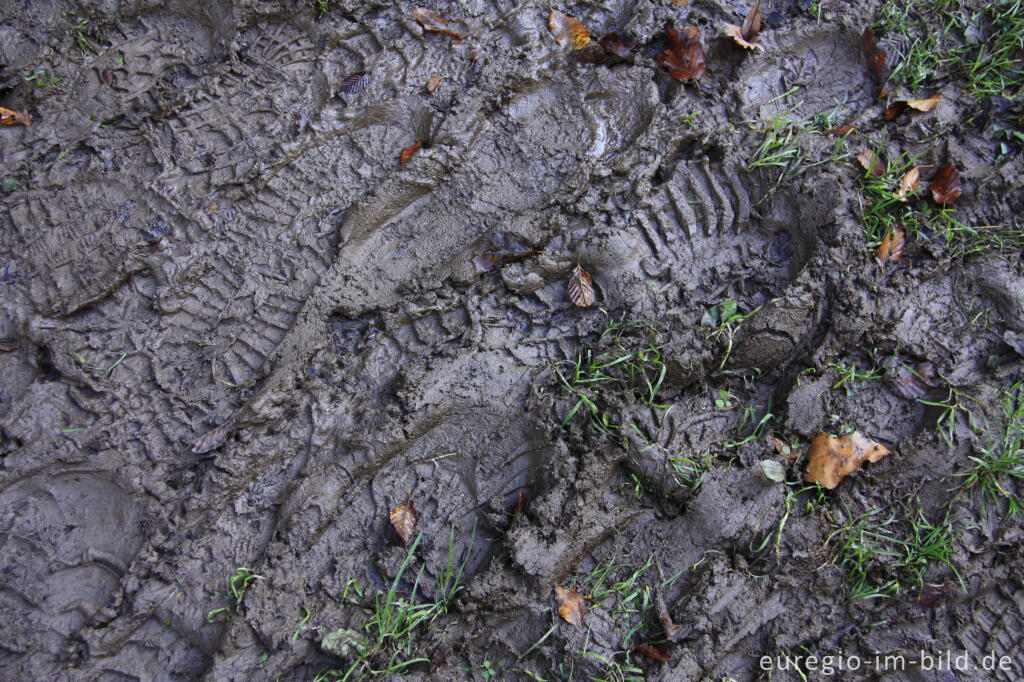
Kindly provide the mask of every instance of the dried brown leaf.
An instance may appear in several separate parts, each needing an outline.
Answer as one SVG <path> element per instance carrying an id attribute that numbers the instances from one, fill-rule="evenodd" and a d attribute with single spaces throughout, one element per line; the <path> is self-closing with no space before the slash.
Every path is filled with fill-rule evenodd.
<path id="1" fill-rule="evenodd" d="M 962 183 L 960 175 L 954 166 L 950 165 L 945 165 L 936 175 L 932 180 L 929 186 L 934 201 L 939 204 L 946 205 L 953 203 L 962 195 Z"/>
<path id="2" fill-rule="evenodd" d="M 654 606 L 661 626 L 666 639 L 671 642 L 678 642 L 684 635 L 681 627 L 673 622 L 669 613 L 667 607 L 660 589 L 655 587 L 655 602 Z"/>
<path id="3" fill-rule="evenodd" d="M 751 8 L 746 16 L 741 28 L 741 36 L 745 41 L 754 41 L 760 32 L 762 20 L 761 7 L 761 0 L 757 0 L 754 6 Z"/>
<path id="4" fill-rule="evenodd" d="M 873 29 L 869 26 L 863 31 L 861 42 L 861 47 L 867 59 L 870 74 L 876 83 L 881 86 L 884 84 L 890 74 L 890 70 L 887 64 L 887 55 L 885 51 L 877 46 L 877 41 Z"/>
<path id="5" fill-rule="evenodd" d="M 25 109 L 20 112 L 0 107 L 0 124 L 7 125 L 18 125 L 31 126 L 31 116 Z"/>
<path id="6" fill-rule="evenodd" d="M 574 589 L 567 590 L 560 586 L 555 586 L 554 591 L 554 596 L 557 607 L 558 614 L 567 622 L 577 627 L 583 628 L 583 619 L 586 609 L 582 596 Z"/>
<path id="7" fill-rule="evenodd" d="M 624 59 L 629 57 L 635 48 L 635 41 L 628 35 L 611 32 L 603 37 L 600 41 L 599 44 L 606 54 L 613 55 Z"/>
<path id="8" fill-rule="evenodd" d="M 440 85 L 444 77 L 436 75 L 433 75 L 429 77 L 425 87 L 428 93 L 433 94 L 437 89 Z"/>
<path id="9" fill-rule="evenodd" d="M 942 99 L 941 94 L 936 94 L 926 99 L 910 100 L 905 101 L 907 106 L 918 111 L 925 112 L 929 112 L 935 109 L 938 104 Z"/>
<path id="10" fill-rule="evenodd" d="M 746 49 L 753 50 L 764 50 L 763 46 L 758 43 L 751 42 L 744 38 L 742 34 L 742 27 L 731 24 L 725 24 L 722 29 L 727 36 L 731 37 L 736 44 Z"/>
<path id="11" fill-rule="evenodd" d="M 338 90 L 342 93 L 353 95 L 362 91 L 368 84 L 370 80 L 369 72 L 356 72 L 345 77 L 339 84 Z"/>
<path id="12" fill-rule="evenodd" d="M 893 196 L 903 202 L 908 201 L 908 193 L 918 190 L 919 184 L 919 179 L 921 166 L 915 166 L 906 173 L 901 179 L 899 187 L 897 191 Z"/>
<path id="13" fill-rule="evenodd" d="M 836 438 L 824 432 L 813 440 L 808 456 L 808 465 L 805 477 L 806 481 L 818 484 L 827 489 L 834 489 L 844 477 L 856 470 L 866 461 L 876 462 L 891 452 L 880 444 L 865 437 L 858 432 Z"/>
<path id="14" fill-rule="evenodd" d="M 851 132 L 855 131 L 856 127 L 852 125 L 843 125 L 826 130 L 821 134 L 830 135 L 844 135 Z"/>
<path id="15" fill-rule="evenodd" d="M 400 163 L 404 164 L 421 148 L 423 141 L 421 140 L 403 149 L 400 155 Z"/>
<path id="16" fill-rule="evenodd" d="M 519 515 L 523 513 L 524 507 L 526 500 L 526 495 L 524 489 L 520 488 L 519 493 L 518 502 L 513 513 L 515 515 Z"/>
<path id="17" fill-rule="evenodd" d="M 875 259 L 879 266 L 883 266 L 888 262 L 896 263 L 900 260 L 903 254 L 905 246 L 905 230 L 900 224 L 894 224 L 887 232 L 880 245 L 876 248 L 875 255 Z"/>
<path id="18" fill-rule="evenodd" d="M 696 26 L 692 25 L 678 31 L 668 29 L 664 47 L 658 56 L 658 64 L 666 69 L 672 77 L 679 81 L 694 80 L 699 80 L 704 73 L 706 66 L 701 41 L 700 29 Z"/>
<path id="19" fill-rule="evenodd" d="M 856 158 L 865 170 L 875 177 L 879 177 L 885 173 L 885 164 L 871 149 L 866 149 L 857 154 Z"/>
<path id="20" fill-rule="evenodd" d="M 390 513 L 390 522 L 405 545 L 407 545 L 413 533 L 418 518 L 418 514 L 415 509 L 413 501 L 410 499 L 398 505 Z"/>
<path id="21" fill-rule="evenodd" d="M 886 109 L 884 116 L 884 121 L 891 121 L 896 119 L 906 111 L 907 107 L 907 101 L 898 100 L 890 104 Z"/>
<path id="22" fill-rule="evenodd" d="M 570 44 L 573 50 L 581 50 L 590 43 L 590 34 L 584 25 L 572 16 L 552 10 L 549 20 L 549 29 L 556 41 L 560 45 Z"/>
<path id="23" fill-rule="evenodd" d="M 910 365 L 902 363 L 895 369 L 887 380 L 890 387 L 902 397 L 906 399 L 917 399 L 925 397 L 932 391 L 942 386 L 943 382 L 934 365 L 925 359 Z"/>
<path id="24" fill-rule="evenodd" d="M 234 428 L 235 422 L 233 417 L 228 419 L 222 424 L 208 432 L 195 441 L 190 451 L 194 454 L 205 454 L 217 449 L 227 440 Z"/>
<path id="25" fill-rule="evenodd" d="M 435 32 L 449 35 L 459 40 L 466 38 L 469 34 L 468 28 L 464 22 L 446 17 L 438 12 L 419 7 L 412 10 L 411 16 L 423 26 L 424 30 L 431 32 Z"/>
<path id="26" fill-rule="evenodd" d="M 593 306 L 596 301 L 596 297 L 593 287 L 591 274 L 577 264 L 573 270 L 568 283 L 568 295 L 573 304 L 579 307 L 588 307 Z"/>
<path id="27" fill-rule="evenodd" d="M 664 662 L 669 660 L 668 649 L 664 644 L 634 643 L 630 646 L 632 651 L 637 654 L 659 662 Z"/>
<path id="28" fill-rule="evenodd" d="M 510 232 L 501 232 L 493 235 L 489 247 L 479 256 L 475 257 L 473 261 L 481 271 L 488 272 L 499 266 L 517 261 L 537 254 L 535 246 L 532 242 L 520 236 Z"/>

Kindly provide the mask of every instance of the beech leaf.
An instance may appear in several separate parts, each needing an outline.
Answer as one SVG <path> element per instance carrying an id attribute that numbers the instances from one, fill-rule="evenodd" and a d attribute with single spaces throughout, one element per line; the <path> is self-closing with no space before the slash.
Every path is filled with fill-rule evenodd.
<path id="1" fill-rule="evenodd" d="M 459 40 L 466 38 L 469 34 L 468 27 L 461 21 L 451 19 L 435 11 L 417 7 L 411 11 L 411 16 L 420 23 L 426 31 L 447 34 Z"/>
<path id="2" fill-rule="evenodd" d="M 934 201 L 939 204 L 946 205 L 953 203 L 962 195 L 962 184 L 960 174 L 953 165 L 945 165 L 936 175 L 932 180 L 929 186 Z"/>
<path id="3" fill-rule="evenodd" d="M 668 29 L 664 49 L 658 54 L 658 65 L 664 67 L 672 77 L 679 81 L 694 80 L 699 80 L 704 73 L 706 66 L 701 41 L 700 29 L 696 26 L 692 25 L 679 31 Z"/>
<path id="4" fill-rule="evenodd" d="M 758 49 L 763 51 L 763 46 L 755 42 L 761 29 L 761 0 L 757 0 L 746 16 L 742 26 L 737 26 L 730 24 L 725 24 L 724 29 L 725 33 L 732 38 L 737 44 L 746 49 Z"/>
<path id="5" fill-rule="evenodd" d="M 805 476 L 806 481 L 818 484 L 827 489 L 834 489 L 846 476 L 859 468 L 865 461 L 876 462 L 889 454 L 889 450 L 880 444 L 867 438 L 858 432 L 839 437 L 823 433 L 813 439 L 808 456 L 808 464 Z"/>
<path id="6" fill-rule="evenodd" d="M 903 202 L 908 201 L 908 194 L 918 189 L 919 185 L 920 166 L 915 166 L 906 173 L 901 180 L 898 190 L 893 196 Z"/>
<path id="7" fill-rule="evenodd" d="M 888 262 L 896 263 L 900 260 L 903 254 L 905 245 L 905 230 L 900 224 L 894 224 L 887 232 L 880 245 L 876 248 L 875 255 L 875 260 L 881 268 Z"/>
<path id="8" fill-rule="evenodd" d="M 530 241 L 511 232 L 501 232 L 492 236 L 490 246 L 480 255 L 472 260 L 482 272 L 488 272 L 501 265 L 511 263 L 537 254 L 535 247 Z"/>
<path id="9" fill-rule="evenodd" d="M 31 126 L 31 116 L 25 109 L 20 112 L 0 107 L 0 124 L 7 125 L 18 125 Z"/>
<path id="10" fill-rule="evenodd" d="M 856 127 L 852 125 L 843 125 L 826 130 L 821 134 L 832 135 L 844 135 L 851 132 L 855 131 Z"/>
<path id="11" fill-rule="evenodd" d="M 557 607 L 558 614 L 567 622 L 577 627 L 583 628 L 583 619 L 586 609 L 582 596 L 573 587 L 567 590 L 560 586 L 555 586 L 554 591 L 554 596 Z"/>
<path id="12" fill-rule="evenodd" d="M 572 16 L 552 10 L 549 20 L 549 30 L 559 45 L 571 44 L 572 50 L 581 50 L 590 43 L 590 34 L 584 25 Z"/>
<path id="13" fill-rule="evenodd" d="M 861 47 L 867 59 L 868 63 L 869 71 L 874 81 L 880 86 L 884 84 L 890 74 L 890 70 L 887 64 L 887 55 L 885 51 L 877 46 L 876 37 L 872 28 L 869 26 L 864 30 L 861 40 Z"/>
<path id="14" fill-rule="evenodd" d="M 760 32 L 762 15 L 761 10 L 761 0 L 757 0 L 755 4 L 748 12 L 742 25 L 741 32 L 742 38 L 749 41 L 755 39 Z"/>
<path id="15" fill-rule="evenodd" d="M 368 72 L 356 72 L 345 77 L 339 84 L 339 92 L 346 94 L 356 94 L 363 90 L 369 84 L 370 76 Z"/>
<path id="16" fill-rule="evenodd" d="M 418 518 L 418 514 L 415 509 L 413 501 L 410 499 L 396 506 L 390 513 L 390 522 L 406 546 L 411 538 Z"/>
<path id="17" fill-rule="evenodd" d="M 923 112 L 929 112 L 935 109 L 938 104 L 942 99 L 942 95 L 936 94 L 928 98 L 915 100 L 907 100 L 906 105 L 911 108 Z"/>
<path id="18" fill-rule="evenodd" d="M 902 363 L 892 371 L 892 375 L 886 379 L 890 387 L 903 398 L 912 400 L 925 397 L 933 390 L 941 387 L 943 383 L 934 365 L 929 361 L 923 360 L 910 365 Z"/>
<path id="19" fill-rule="evenodd" d="M 871 149 L 866 149 L 857 154 L 856 158 L 865 170 L 875 177 L 879 177 L 883 175 L 885 171 L 885 164 Z"/>
<path id="20" fill-rule="evenodd" d="M 568 295 L 573 304 L 579 307 L 589 307 L 594 305 L 596 298 L 592 283 L 592 275 L 577 264 L 573 270 L 568 283 Z"/>
<path id="21" fill-rule="evenodd" d="M 611 31 L 600 40 L 599 44 L 606 54 L 613 55 L 624 59 L 629 57 L 635 47 L 635 42 L 630 36 Z"/>
<path id="22" fill-rule="evenodd" d="M 884 121 L 891 121 L 896 119 L 906 111 L 908 102 L 900 100 L 892 103 L 887 107 L 884 116 Z"/>
<path id="23" fill-rule="evenodd" d="M 664 662 L 669 660 L 667 647 L 663 644 L 633 643 L 631 647 L 632 652 L 655 661 Z"/>
<path id="24" fill-rule="evenodd" d="M 421 148 L 423 141 L 421 140 L 403 149 L 400 155 L 400 163 L 404 164 Z"/>
<path id="25" fill-rule="evenodd" d="M 196 440 L 191 449 L 192 454 L 205 454 L 217 449 L 225 442 L 234 428 L 235 422 L 233 417 L 228 419 L 222 424 L 211 430 Z"/>
<path id="26" fill-rule="evenodd" d="M 428 93 L 433 94 L 437 89 L 440 85 L 443 79 L 443 76 L 433 75 L 429 77 L 425 87 Z"/>

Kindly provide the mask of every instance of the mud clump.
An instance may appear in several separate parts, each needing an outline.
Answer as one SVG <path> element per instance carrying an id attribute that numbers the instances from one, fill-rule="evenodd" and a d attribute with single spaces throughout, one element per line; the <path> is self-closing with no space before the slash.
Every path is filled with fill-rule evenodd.
<path id="1" fill-rule="evenodd" d="M 934 110 L 914 112 L 914 125 L 886 120 L 860 40 L 877 6 L 808 9 L 795 1 L 764 6 L 754 51 L 706 28 L 741 23 L 750 6 L 646 2 L 567 6 L 564 46 L 548 30 L 552 7 L 539 5 L 236 2 L 70 4 L 0 10 L 0 107 L 31 115 L 31 125 L 0 126 L 0 377 L 0 591 L 5 611 L 0 676 L 6 679 L 254 679 L 580 679 L 757 679 L 761 656 L 953 650 L 1009 657 L 1005 680 L 1024 677 L 1020 511 L 1024 457 L 1022 268 L 1018 243 L 1020 149 L 989 136 L 1013 124 L 1012 103 L 987 112 L 952 80 Z M 814 435 L 864 432 L 893 452 L 828 491 L 801 481 Z M 957 179 L 893 196 L 908 164 L 957 168 Z M 897 219 L 906 232 L 901 256 L 876 266 L 874 252 Z M 873 176 L 854 161 L 863 148 L 890 161 Z M 870 57 L 894 55 L 893 36 L 878 30 Z M 555 588 L 573 596 L 573 626 L 560 618 Z"/>

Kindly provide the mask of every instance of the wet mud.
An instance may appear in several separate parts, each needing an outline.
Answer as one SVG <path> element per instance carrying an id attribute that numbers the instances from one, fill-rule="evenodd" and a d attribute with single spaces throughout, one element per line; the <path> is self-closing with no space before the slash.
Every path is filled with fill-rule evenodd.
<path id="1" fill-rule="evenodd" d="M 5 679 L 341 679 L 354 648 L 325 645 L 329 633 L 362 633 L 376 594 L 387 591 L 408 553 L 387 518 L 400 501 L 415 500 L 420 537 L 402 584 L 407 599 L 433 600 L 452 554 L 464 565 L 465 586 L 442 617 L 410 638 L 408 679 L 564 679 L 612 679 L 629 665 L 649 680 L 762 679 L 761 656 L 966 652 L 975 663 L 993 651 L 1010 659 L 991 679 L 1024 677 L 1021 520 L 983 512 L 977 496 L 952 492 L 982 437 L 966 416 L 904 397 L 883 379 L 835 390 L 838 363 L 866 363 L 873 353 L 933 363 L 946 382 L 926 398 L 942 403 L 949 386 L 969 396 L 975 418 L 999 421 L 1001 395 L 1023 376 L 1024 280 L 1019 252 L 952 257 L 939 241 L 913 245 L 898 266 L 878 268 L 864 239 L 862 172 L 853 160 L 827 163 L 837 139 L 817 134 L 799 138 L 804 170 L 749 167 L 775 116 L 807 118 L 839 108 L 842 122 L 869 127 L 878 115 L 859 40 L 877 5 L 830 7 L 818 22 L 801 2 L 777 2 L 765 16 L 764 53 L 745 53 L 717 33 L 746 9 L 713 2 L 593 2 L 565 8 L 599 35 L 614 29 L 654 46 L 667 26 L 702 25 L 708 69 L 699 86 L 678 84 L 641 48 L 634 59 L 590 62 L 551 40 L 544 3 L 464 2 L 431 6 L 463 20 L 472 33 L 464 42 L 423 30 L 404 3 L 331 2 L 322 17 L 311 4 L 239 2 L 8 3 L 0 14 L 0 106 L 32 111 L 32 126 L 0 129 L 2 166 L 0 414 L 0 675 Z M 894 501 L 919 501 L 923 514 L 950 516 L 959 530 L 950 562 L 928 566 L 927 586 L 957 584 L 937 598 L 922 585 L 885 599 L 852 601 L 847 570 L 834 561 L 836 523 Z M 891 131 L 884 148 L 938 167 L 955 158 L 965 178 L 957 215 L 975 225 L 1012 224 L 1022 208 L 1020 155 L 1004 158 L 960 116 L 971 96 L 951 89 L 932 119 L 943 135 L 916 128 Z M 593 600 L 582 630 L 560 621 L 551 596 L 555 584 L 594 589 L 594 571 L 610 564 L 609 585 L 639 571 L 642 600 L 660 591 L 682 634 L 663 663 L 631 654 L 629 627 L 653 620 L 643 604 Z M 893 455 L 850 477 L 820 505 L 801 486 L 804 462 L 775 452 L 770 432 L 800 443 L 850 425 L 891 447 Z M 619 381 L 600 394 L 603 433 L 562 384 L 576 359 L 653 345 L 665 367 L 657 401 Z M 483 273 L 474 260 L 503 232 L 529 240 L 539 252 Z M 566 280 L 577 263 L 593 274 L 599 305 L 578 309 L 567 299 Z M 700 320 L 730 298 L 749 316 L 726 338 Z M 243 566 L 257 575 L 234 610 L 224 611 L 228 581 Z M 981 679 L 914 666 L 877 679 Z M 766 458 L 785 466 L 788 485 L 764 476 Z M 344 79 L 359 71 L 370 75 L 358 93 Z M 422 149 L 400 165 L 400 151 L 421 140 Z"/>

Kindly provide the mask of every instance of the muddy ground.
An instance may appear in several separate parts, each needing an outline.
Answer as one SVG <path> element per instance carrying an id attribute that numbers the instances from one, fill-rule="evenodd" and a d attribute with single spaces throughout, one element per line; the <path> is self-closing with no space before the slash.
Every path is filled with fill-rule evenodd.
<path id="1" fill-rule="evenodd" d="M 593 2 L 558 7 L 583 21 L 597 38 L 613 28 L 636 38 L 628 59 L 587 59 L 550 37 L 543 2 L 446 2 L 431 7 L 464 21 L 467 40 L 425 31 L 411 16 L 412 4 L 332 1 L 323 15 L 307 3 L 246 1 L 5 2 L 0 23 L 0 106 L 29 110 L 32 127 L 3 127 L 0 354 L 0 677 L 11 680 L 351 679 L 419 658 L 400 669 L 409 679 L 1024 679 L 1024 535 L 1007 502 L 1019 490 L 1011 476 L 986 500 L 957 474 L 1001 437 L 1001 404 L 1024 368 L 1024 283 L 1019 249 L 963 254 L 927 228 L 909 238 L 904 259 L 880 269 L 865 238 L 864 174 L 851 155 L 873 145 L 891 158 L 918 155 L 926 178 L 954 162 L 965 179 L 956 214 L 965 225 L 1020 227 L 1020 151 L 993 143 L 991 113 L 950 79 L 935 111 L 887 124 L 859 43 L 879 4 L 780 1 L 765 9 L 764 52 L 744 52 L 719 32 L 723 22 L 740 23 L 747 7 L 716 2 Z M 856 567 L 840 554 L 853 521 L 871 512 L 869 527 L 906 539 L 916 518 L 955 535 L 947 561 L 925 562 L 915 576 L 880 554 L 866 564 L 862 585 L 880 593 L 856 599 Z M 857 429 L 894 452 L 825 492 L 802 483 L 807 443 L 820 432 Z M 707 71 L 698 86 L 676 82 L 655 61 L 666 26 L 702 26 Z M 576 359 L 630 356 L 657 381 L 665 373 L 654 401 L 642 383 L 621 380 L 571 387 L 595 401 L 595 416 L 567 387 Z M 446 604 L 448 612 L 373 650 L 369 622 L 392 585 L 394 601 Z M 844 140 L 818 131 L 795 137 L 801 162 L 749 168 L 779 118 L 857 125 Z M 761 657 L 906 657 L 906 670 L 765 671 Z M 964 408 L 951 411 L 902 396 L 893 366 L 930 360 L 944 381 L 922 399 Z M 541 253 L 485 272 L 475 261 L 505 231 L 532 241 Z M 979 667 L 985 655 L 1006 656 L 1002 671 L 929 670 L 918 652 L 961 652 Z M 389 525 L 389 511 L 409 497 L 418 509 L 420 537 L 400 578 L 408 550 Z M 633 645 L 657 642 L 660 596 L 678 629 L 667 662 L 641 656 Z M 558 618 L 552 588 L 574 586 L 590 598 L 582 629 Z M 585 310 L 571 305 L 566 278 L 577 262 L 593 274 L 599 304 Z M 707 311 L 733 298 L 741 314 L 753 313 L 728 333 L 700 323 Z M 255 578 L 231 600 L 229 578 L 250 568 Z M 462 566 L 462 589 L 443 587 L 446 564 Z M 878 371 L 837 387 L 844 366 Z M 762 459 L 784 467 L 786 483 L 763 474 Z M 369 74 L 363 91 L 345 92 L 349 74 Z M 775 451 L 771 434 L 793 444 L 794 459 Z M 423 140 L 423 148 L 402 165 L 400 150 Z"/>

